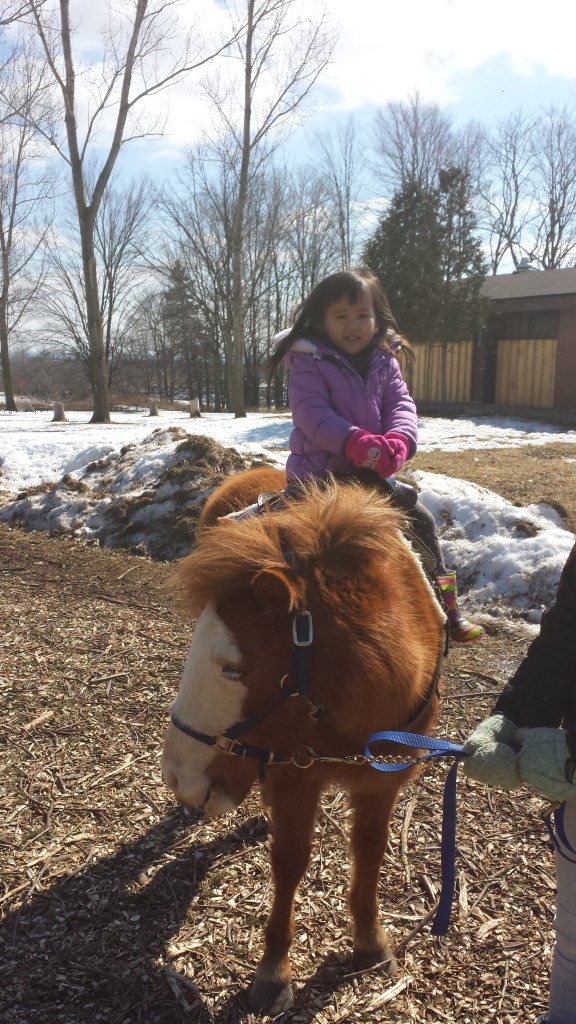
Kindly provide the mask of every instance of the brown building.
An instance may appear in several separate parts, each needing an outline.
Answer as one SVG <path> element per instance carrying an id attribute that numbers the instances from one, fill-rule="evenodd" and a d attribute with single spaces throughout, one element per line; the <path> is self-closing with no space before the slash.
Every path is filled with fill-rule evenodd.
<path id="1" fill-rule="evenodd" d="M 484 342 L 485 358 L 477 365 L 478 379 L 474 383 L 481 392 L 473 395 L 473 400 L 494 401 L 498 404 L 529 405 L 565 410 L 576 410 L 576 267 L 549 271 L 527 270 L 510 274 L 492 276 L 486 280 L 483 290 L 489 301 L 489 318 Z"/>
<path id="2" fill-rule="evenodd" d="M 480 336 L 472 341 L 450 346 L 443 354 L 440 346 L 419 346 L 413 388 L 416 401 L 471 402 L 508 408 L 547 409 L 576 414 L 576 267 L 549 271 L 528 270 L 488 277 L 483 288 L 488 302 L 487 326 Z"/>

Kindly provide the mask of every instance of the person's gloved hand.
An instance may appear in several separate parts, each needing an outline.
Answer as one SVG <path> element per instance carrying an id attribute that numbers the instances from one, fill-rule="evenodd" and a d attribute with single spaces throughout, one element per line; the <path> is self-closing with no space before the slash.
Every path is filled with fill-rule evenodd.
<path id="1" fill-rule="evenodd" d="M 558 728 L 539 727 L 518 729 L 517 737 L 522 746 L 517 757 L 521 782 L 533 789 L 542 796 L 552 801 L 563 800 L 576 796 L 576 785 L 569 781 L 566 772 L 566 761 L 571 762 L 571 754 L 567 744 L 565 732 Z"/>
<path id="2" fill-rule="evenodd" d="M 344 453 L 346 458 L 353 462 L 356 467 L 374 469 L 382 478 L 392 476 L 402 466 L 408 456 L 408 442 L 402 435 L 395 432 L 390 432 L 385 435 L 375 435 L 358 428 L 350 437 L 346 444 Z"/>
<path id="3" fill-rule="evenodd" d="M 397 472 L 402 466 L 408 457 L 409 451 L 409 442 L 405 436 L 395 431 L 389 431 L 383 436 L 393 452 L 392 458 L 397 461 L 394 472 Z"/>
<path id="4" fill-rule="evenodd" d="M 472 779 L 507 790 L 519 788 L 522 784 L 518 763 L 518 727 L 512 722 L 501 715 L 493 715 L 481 722 L 472 732 L 464 742 L 463 749 L 466 756 L 463 762 L 464 773 Z"/>

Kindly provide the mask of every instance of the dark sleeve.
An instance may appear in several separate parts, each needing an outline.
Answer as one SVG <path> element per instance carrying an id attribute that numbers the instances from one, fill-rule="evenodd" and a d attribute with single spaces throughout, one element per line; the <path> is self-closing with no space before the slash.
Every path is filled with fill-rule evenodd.
<path id="1" fill-rule="evenodd" d="M 562 572 L 555 602 L 543 615 L 539 634 L 532 642 L 524 659 L 499 698 L 494 708 L 494 713 L 499 713 L 521 726 L 532 727 L 565 725 L 568 731 L 568 741 L 572 754 L 576 756 L 576 544 L 572 550 Z"/>

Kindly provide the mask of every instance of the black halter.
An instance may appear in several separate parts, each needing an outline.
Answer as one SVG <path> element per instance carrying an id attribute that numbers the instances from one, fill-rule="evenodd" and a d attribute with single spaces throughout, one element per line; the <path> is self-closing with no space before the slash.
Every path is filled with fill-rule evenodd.
<path id="1" fill-rule="evenodd" d="M 305 609 L 295 615 L 293 621 L 294 671 L 296 686 L 295 691 L 284 684 L 289 675 L 283 677 L 280 688 L 280 698 L 276 705 L 266 711 L 254 715 L 235 724 L 220 734 L 212 736 L 194 729 L 181 721 L 171 712 L 171 721 L 174 726 L 190 737 L 223 753 L 245 758 L 255 758 L 259 760 L 261 777 L 266 764 L 286 762 L 291 756 L 239 741 L 238 737 L 267 718 L 274 712 L 288 699 L 294 697 L 302 698 L 308 705 L 309 717 L 317 721 L 325 717 L 327 713 L 323 706 L 313 704 L 309 697 L 309 649 L 313 640 L 313 630 L 312 617 L 309 611 Z"/>
<path id="2" fill-rule="evenodd" d="M 312 703 L 309 697 L 308 654 L 313 638 L 312 618 L 308 610 L 295 614 L 293 622 L 294 658 L 294 669 L 297 687 L 294 691 L 283 684 L 288 676 L 282 678 L 280 699 L 274 707 L 238 722 L 219 735 L 210 735 L 194 729 L 181 721 L 171 712 L 171 722 L 178 729 L 190 737 L 222 753 L 246 759 L 255 759 L 259 761 L 259 780 L 263 783 L 265 767 L 270 764 L 291 763 L 307 768 L 316 759 L 312 750 L 307 749 L 305 763 L 295 760 L 294 752 L 287 753 L 241 742 L 239 736 L 267 718 L 289 698 L 300 697 L 308 703 L 309 717 L 317 721 L 323 719 L 328 713 L 324 707 Z M 445 642 L 442 638 L 433 675 L 428 690 L 416 715 L 404 729 L 410 731 L 413 723 L 417 721 L 437 694 L 445 650 Z"/>

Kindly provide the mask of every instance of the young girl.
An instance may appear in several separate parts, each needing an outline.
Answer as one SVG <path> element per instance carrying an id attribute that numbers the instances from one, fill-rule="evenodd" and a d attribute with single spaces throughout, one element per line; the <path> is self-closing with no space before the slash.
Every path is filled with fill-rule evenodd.
<path id="1" fill-rule="evenodd" d="M 537 1019 L 536 1024 L 576 1024 L 576 735 L 576 549 L 575 545 L 562 572 L 554 604 L 544 613 L 539 634 L 531 643 L 527 655 L 500 696 L 490 716 L 478 725 L 464 743 L 464 771 L 471 778 L 510 791 L 526 785 L 548 800 L 564 802 L 563 837 L 569 844 L 569 849 L 561 841 L 556 851 L 557 894 L 555 924 L 555 942 L 550 982 L 548 1011 Z M 537 862 L 541 854 L 536 849 L 533 856 Z"/>
<path id="2" fill-rule="evenodd" d="M 396 356 L 403 346 L 393 316 L 377 279 L 365 270 L 338 272 L 321 281 L 297 310 L 293 327 L 277 336 L 278 343 L 268 365 L 270 377 L 283 358 L 289 368 L 289 400 L 294 424 L 289 443 L 290 451 L 286 466 L 289 493 L 296 493 L 299 480 L 330 473 L 339 476 L 354 475 L 373 485 L 376 481 L 407 514 L 416 535 L 435 557 L 437 578 L 448 610 L 451 638 L 457 642 L 468 642 L 485 636 L 485 629 L 464 619 L 457 603 L 456 573 L 445 568 L 433 516 L 420 502 L 414 489 L 395 480 L 395 474 L 417 449 L 417 417 L 415 405 L 402 376 Z"/>

